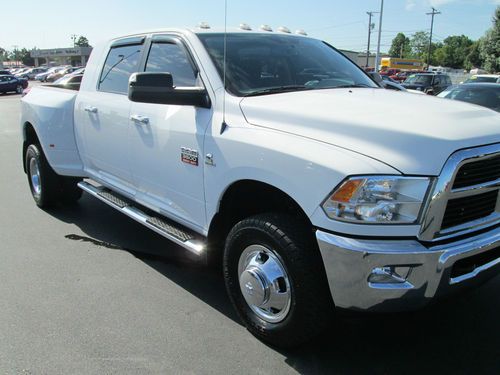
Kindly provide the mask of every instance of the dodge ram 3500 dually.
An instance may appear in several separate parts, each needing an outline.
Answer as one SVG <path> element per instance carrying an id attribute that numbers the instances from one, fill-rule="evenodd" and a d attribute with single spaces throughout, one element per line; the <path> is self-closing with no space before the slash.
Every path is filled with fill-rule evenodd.
<path id="1" fill-rule="evenodd" d="M 206 28 L 149 31 L 113 39 L 94 48 L 78 91 L 54 87 L 33 88 L 22 100 L 23 162 L 33 197 L 39 207 L 76 202 L 84 191 L 202 258 L 220 255 L 228 294 L 237 312 L 253 335 L 277 346 L 296 345 L 317 335 L 331 319 L 333 308 L 383 312 L 416 309 L 435 299 L 498 274 L 500 259 L 500 113 L 466 103 L 383 90 L 358 67 L 327 43 L 310 37 L 282 32 L 231 30 L 226 33 Z"/>

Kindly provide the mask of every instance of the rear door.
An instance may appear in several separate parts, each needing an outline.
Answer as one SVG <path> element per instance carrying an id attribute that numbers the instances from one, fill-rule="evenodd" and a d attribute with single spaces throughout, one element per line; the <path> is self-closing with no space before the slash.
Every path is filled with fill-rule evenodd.
<path id="1" fill-rule="evenodd" d="M 130 147 L 132 157 L 130 163 L 138 200 L 150 207 L 159 208 L 163 214 L 175 219 L 196 230 L 201 230 L 205 223 L 205 214 L 203 174 L 204 161 L 203 154 L 203 143 L 205 131 L 212 117 L 212 109 L 200 108 L 194 106 L 139 103 L 132 103 L 130 115 L 131 142 Z M 187 47 L 178 37 L 166 35 L 156 35 L 152 38 L 144 68 L 145 72 L 167 72 L 172 74 L 174 86 L 181 87 L 203 86 L 198 69 Z M 139 119 L 148 119 L 145 123 L 136 120 Z"/>
<path id="2" fill-rule="evenodd" d="M 75 112 L 75 120 L 82 131 L 84 142 L 84 150 L 80 150 L 89 174 L 97 180 L 130 195 L 135 193 L 132 182 L 132 176 L 130 170 L 130 144 L 129 140 L 130 130 L 129 114 L 131 103 L 128 98 L 128 80 L 131 74 L 138 71 L 142 55 L 145 37 L 134 37 L 116 41 L 111 45 L 94 90 L 79 91 L 77 106 Z"/>

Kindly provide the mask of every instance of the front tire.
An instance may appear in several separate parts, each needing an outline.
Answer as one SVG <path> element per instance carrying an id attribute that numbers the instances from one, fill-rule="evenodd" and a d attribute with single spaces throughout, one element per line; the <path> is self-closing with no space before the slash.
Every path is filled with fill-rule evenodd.
<path id="1" fill-rule="evenodd" d="M 82 191 L 78 188 L 77 184 L 81 179 L 72 177 L 58 176 L 49 165 L 39 144 L 32 144 L 26 149 L 25 160 L 25 164 L 31 193 L 36 204 L 41 208 L 47 208 L 59 204 L 67 204 L 76 202 L 82 196 Z"/>
<path id="2" fill-rule="evenodd" d="M 224 255 L 224 273 L 227 291 L 234 306 L 249 331 L 261 340 L 278 347 L 289 347 L 296 346 L 308 341 L 321 333 L 327 326 L 333 313 L 333 305 L 320 255 L 308 225 L 290 216 L 282 214 L 262 214 L 243 220 L 234 226 L 227 238 Z"/>

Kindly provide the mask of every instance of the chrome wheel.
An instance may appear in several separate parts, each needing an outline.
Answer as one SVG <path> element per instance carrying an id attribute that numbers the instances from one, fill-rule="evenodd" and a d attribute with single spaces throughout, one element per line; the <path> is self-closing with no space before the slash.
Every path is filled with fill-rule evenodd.
<path id="1" fill-rule="evenodd" d="M 31 182 L 32 191 L 35 196 L 38 197 L 41 195 L 41 190 L 42 192 L 40 173 L 38 163 L 36 159 L 35 158 L 31 158 L 29 164 L 29 170 Z"/>
<path id="2" fill-rule="evenodd" d="M 19 85 L 19 86 L 16 87 L 16 93 L 21 94 L 22 94 L 23 91 L 23 87 Z"/>
<path id="3" fill-rule="evenodd" d="M 265 321 L 272 323 L 278 323 L 284 320 L 290 311 L 291 301 L 291 291 L 289 278 L 285 269 L 281 262 L 273 251 L 262 245 L 250 245 L 241 254 L 238 264 L 238 275 L 241 292 L 246 302 L 251 309 L 257 316 Z"/>

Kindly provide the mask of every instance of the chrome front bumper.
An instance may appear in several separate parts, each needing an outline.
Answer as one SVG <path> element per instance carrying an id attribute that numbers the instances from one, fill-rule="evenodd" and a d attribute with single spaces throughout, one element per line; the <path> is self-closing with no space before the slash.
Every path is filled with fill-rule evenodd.
<path id="1" fill-rule="evenodd" d="M 500 256 L 498 250 L 500 243 L 500 226 L 487 232 L 455 242 L 428 247 L 415 240 L 378 240 L 349 238 L 317 230 L 316 235 L 328 279 L 330 290 L 337 307 L 365 311 L 400 311 L 418 309 L 436 297 L 450 293 L 465 286 L 480 282 L 498 273 L 500 269 Z"/>

